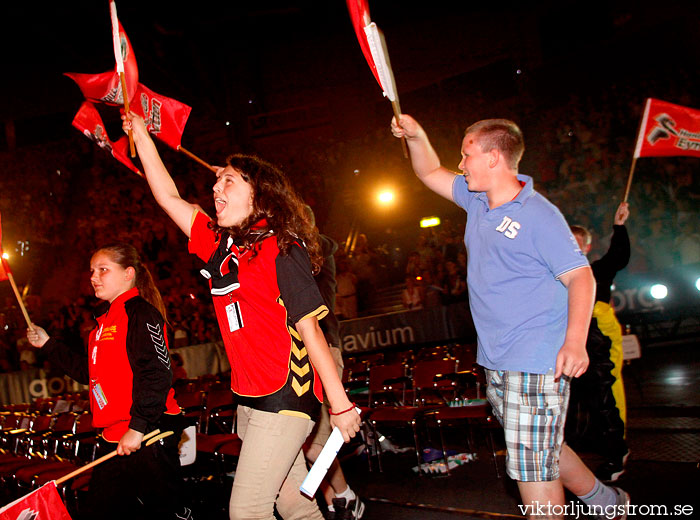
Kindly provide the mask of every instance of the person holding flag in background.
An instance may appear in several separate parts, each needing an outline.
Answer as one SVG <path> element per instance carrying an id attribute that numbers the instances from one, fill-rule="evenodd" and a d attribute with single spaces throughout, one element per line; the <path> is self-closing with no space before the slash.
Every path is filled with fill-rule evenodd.
<path id="1" fill-rule="evenodd" d="M 532 178 L 518 173 L 518 165 L 525 149 L 521 130 L 511 121 L 503 119 L 482 120 L 467 128 L 461 147 L 460 176 L 442 165 L 423 128 L 411 117 L 405 114 L 391 122 L 393 136 L 406 139 L 415 173 L 427 187 L 461 207 L 468 213 L 465 242 L 469 256 L 467 280 L 471 313 L 477 330 L 478 348 L 477 362 L 485 368 L 488 382 L 487 396 L 494 413 L 504 427 L 507 451 L 506 468 L 508 475 L 517 481 L 524 507 L 531 518 L 562 518 L 565 504 L 564 487 L 589 506 L 615 507 L 617 518 L 625 518 L 629 497 L 623 490 L 603 485 L 563 440 L 570 379 L 583 375 L 588 365 L 585 344 L 593 307 L 595 282 L 590 267 L 558 209 L 534 190 Z"/>
<path id="2" fill-rule="evenodd" d="M 360 430 L 360 417 L 346 395 L 324 336 L 318 323 L 328 312 L 313 276 L 322 262 L 318 233 L 305 214 L 303 205 L 286 178 L 278 169 L 256 157 L 243 155 L 229 156 L 226 167 L 217 167 L 213 193 L 216 217 L 210 220 L 197 206 L 182 199 L 140 117 L 133 113 L 123 116 L 125 132 L 131 131 L 149 185 L 157 202 L 189 239 L 189 250 L 207 264 L 201 272 L 208 280 L 223 341 L 231 366 L 231 387 L 237 399 L 237 431 L 242 443 L 229 505 L 230 519 L 273 519 L 275 506 L 283 519 L 302 518 L 323 519 L 315 501 L 309 500 L 298 491 L 307 473 L 302 447 L 318 416 L 324 389 L 331 406 L 331 425 L 339 428 L 346 442 Z"/>
<path id="3" fill-rule="evenodd" d="M 191 510 L 184 505 L 178 446 L 183 424 L 172 386 L 172 372 L 167 340 L 167 324 L 164 318 L 165 307 L 148 269 L 142 262 L 136 250 L 128 244 L 111 244 L 98 249 L 90 259 L 90 280 L 97 298 L 103 302 L 96 310 L 97 327 L 90 333 L 88 350 L 85 354 L 82 347 L 72 348 L 50 337 L 42 327 L 32 324 L 27 331 L 27 338 L 31 345 L 46 352 L 52 365 L 60 369 L 80 383 L 90 385 L 90 408 L 93 415 L 93 426 L 100 429 L 102 438 L 116 448 L 118 456 L 94 467 L 90 482 L 86 508 L 92 518 L 109 519 L 137 518 L 192 519 Z M 171 430 L 176 433 L 151 445 L 142 446 L 144 435 L 157 429 Z"/>
<path id="4" fill-rule="evenodd" d="M 567 431 L 586 437 L 592 432 L 595 446 L 599 448 L 605 460 L 596 471 L 596 476 L 604 481 L 616 481 L 624 471 L 624 466 L 629 453 L 625 438 L 626 407 L 622 374 L 623 354 L 621 326 L 611 306 L 611 289 L 615 275 L 628 264 L 630 257 L 630 242 L 625 223 L 629 215 L 629 203 L 622 202 L 615 213 L 613 231 L 608 252 L 602 257 L 590 264 L 596 281 L 596 296 L 592 319 L 586 343 L 586 348 L 590 362 L 588 370 L 577 380 L 572 382 L 569 415 L 575 431 L 567 426 Z M 582 252 L 587 256 L 592 246 L 592 235 L 584 226 L 572 225 L 571 230 Z M 588 421 L 576 419 L 592 417 L 593 432 L 584 431 Z"/>

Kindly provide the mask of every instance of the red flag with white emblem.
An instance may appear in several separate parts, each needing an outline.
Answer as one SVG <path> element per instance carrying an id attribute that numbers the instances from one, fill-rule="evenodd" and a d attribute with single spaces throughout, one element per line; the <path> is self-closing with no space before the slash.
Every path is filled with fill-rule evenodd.
<path id="1" fill-rule="evenodd" d="M 346 0 L 347 5 L 361 49 L 376 79 L 383 90 L 386 97 L 393 103 L 398 103 L 398 98 L 395 83 L 383 34 L 370 19 L 368 6 L 366 0 Z"/>
<path id="2" fill-rule="evenodd" d="M 366 0 L 346 0 L 348 9 L 359 44 L 367 62 L 378 83 L 381 84 L 373 58 L 370 49 L 364 29 L 371 22 L 368 7 Z"/>
<path id="3" fill-rule="evenodd" d="M 401 111 L 393 72 L 391 66 L 384 36 L 382 32 L 370 18 L 368 5 L 366 0 L 346 0 L 347 7 L 362 51 L 375 77 L 383 91 L 385 97 L 391 102 L 396 121 L 399 122 Z M 402 138 L 402 142 L 404 157 L 408 158 L 408 152 L 405 138 Z"/>
<path id="4" fill-rule="evenodd" d="M 134 99 L 132 101 L 131 110 L 142 117 L 149 132 L 175 150 L 179 150 L 184 129 L 192 108 L 174 99 L 156 93 L 139 83 Z"/>
<path id="5" fill-rule="evenodd" d="M 136 167 L 128 156 L 127 152 L 128 144 L 128 138 L 123 136 L 115 142 L 111 141 L 106 131 L 100 115 L 93 103 L 89 101 L 84 101 L 71 124 L 80 131 L 87 137 L 92 140 L 101 148 L 107 151 L 117 160 L 134 172 L 142 176 L 140 170 Z"/>
<path id="6" fill-rule="evenodd" d="M 77 83 L 85 98 L 89 100 L 120 106 L 124 104 L 123 93 L 117 64 L 114 69 L 106 72 L 95 74 L 73 73 L 64 73 Z M 119 41 L 121 48 L 121 54 L 128 92 L 128 101 L 134 97 L 138 84 L 138 68 L 132 46 L 120 22 L 119 23 Z"/>
<path id="7" fill-rule="evenodd" d="M 0 509 L 0 520 L 72 520 L 58 493 L 55 483 L 51 481 L 33 492 Z"/>
<path id="8" fill-rule="evenodd" d="M 646 104 L 635 149 L 634 158 L 645 157 L 672 156 L 693 156 L 700 157 L 700 110 L 674 104 L 656 99 L 648 98 Z"/>

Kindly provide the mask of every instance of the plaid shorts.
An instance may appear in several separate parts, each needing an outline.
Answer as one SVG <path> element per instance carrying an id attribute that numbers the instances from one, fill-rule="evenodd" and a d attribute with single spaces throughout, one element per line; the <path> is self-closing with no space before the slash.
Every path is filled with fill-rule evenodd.
<path id="1" fill-rule="evenodd" d="M 515 480 L 526 482 L 551 481 L 559 478 L 559 461 L 564 435 L 564 428 L 569 397 L 570 378 L 563 376 L 556 383 L 552 371 L 545 375 L 508 371 L 485 370 L 488 382 L 487 396 L 495 415 L 504 428 L 506 446 L 507 450 L 506 469 L 509 476 Z"/>

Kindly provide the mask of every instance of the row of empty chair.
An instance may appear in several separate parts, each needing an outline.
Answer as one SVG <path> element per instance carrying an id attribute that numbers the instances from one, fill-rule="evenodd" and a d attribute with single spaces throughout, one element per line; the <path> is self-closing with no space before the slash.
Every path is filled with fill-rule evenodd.
<path id="1" fill-rule="evenodd" d="M 444 431 L 445 427 L 464 429 L 469 452 L 475 452 L 474 431 L 483 434 L 491 453 L 497 475 L 500 475 L 497 463 L 493 436 L 496 422 L 484 397 L 486 383 L 483 370 L 476 363 L 476 345 L 451 345 L 422 349 L 418 352 L 408 351 L 385 354 L 375 354 L 359 359 L 347 358 L 343 379 L 344 384 L 362 409 L 370 470 L 374 452 L 380 472 L 382 468 L 382 444 L 376 441 L 381 437 L 380 428 L 409 428 L 413 439 L 413 446 L 418 466 L 422 465 L 422 436 L 429 437 L 431 429 L 438 432 L 438 440 L 448 474 L 449 470 Z"/>
<path id="2" fill-rule="evenodd" d="M 97 433 L 92 426 L 92 415 L 88 412 L 31 413 L 27 411 L 2 410 L 0 414 L 0 479 L 2 485 L 2 497 L 6 503 L 72 471 L 95 459 L 97 450 Z M 59 489 L 67 503 L 75 504 L 79 493 L 87 487 L 90 476 L 89 471 L 61 485 Z"/>
<path id="3" fill-rule="evenodd" d="M 422 439 L 430 430 L 437 431 L 443 458 L 448 462 L 443 433 L 446 426 L 465 428 L 467 445 L 473 453 L 473 432 L 483 433 L 495 460 L 492 432 L 493 418 L 483 398 L 485 383 L 481 369 L 476 364 L 475 345 L 452 345 L 422 349 L 418 351 L 390 352 L 347 359 L 342 381 L 363 411 L 363 434 L 370 470 L 375 458 L 380 471 L 383 467 L 379 428 L 407 428 L 411 431 L 417 463 L 421 465 Z M 98 452 L 100 440 L 91 423 L 86 391 L 79 393 L 35 400 L 31 403 L 8 405 L 0 408 L 0 478 L 3 501 L 8 502 L 93 460 Z M 185 472 L 196 478 L 227 475 L 234 469 L 242 442 L 234 432 L 236 404 L 226 375 L 208 375 L 193 379 L 182 379 L 175 382 L 176 398 L 189 422 L 194 426 L 197 446 L 197 462 Z M 69 508 L 78 508 L 79 496 L 89 487 L 90 471 L 58 487 Z M 452 406 L 456 402 L 469 405 Z"/>
<path id="4" fill-rule="evenodd" d="M 92 416 L 88 411 L 87 394 L 81 393 L 48 398 L 40 398 L 30 403 L 7 405 L 0 408 L 0 503 L 8 503 L 52 480 L 57 479 L 93 461 L 95 457 L 114 448 L 112 444 L 101 445 L 101 438 L 92 426 Z M 185 468 L 184 474 L 197 480 L 227 475 L 234 469 L 241 443 L 240 439 L 232 432 L 235 413 L 232 393 L 223 378 L 209 376 L 200 380 L 188 380 L 176 386 L 176 397 L 188 420 L 196 429 L 197 459 L 194 465 Z M 61 484 L 58 489 L 70 511 L 80 511 L 80 496 L 88 489 L 91 473 L 87 472 Z"/>

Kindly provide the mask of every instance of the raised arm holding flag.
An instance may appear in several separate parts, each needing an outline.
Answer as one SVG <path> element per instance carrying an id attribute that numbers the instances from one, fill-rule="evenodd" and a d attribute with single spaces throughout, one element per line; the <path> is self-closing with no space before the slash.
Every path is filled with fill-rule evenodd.
<path id="1" fill-rule="evenodd" d="M 281 171 L 257 157 L 237 154 L 229 156 L 224 167 L 219 167 L 212 192 L 216 214 L 213 220 L 181 197 L 140 117 L 133 113 L 124 115 L 124 130 L 133 130 L 135 143 L 148 183 L 157 202 L 189 239 L 189 251 L 203 261 L 205 267 L 201 272 L 208 282 L 226 352 L 232 368 L 231 387 L 238 400 L 237 430 L 243 442 L 233 485 L 229 507 L 230 518 L 273 518 L 275 504 L 282 517 L 323 520 L 315 502 L 308 500 L 298 492 L 307 472 L 302 447 L 311 430 L 325 392 L 335 413 L 330 419 L 331 425 L 339 428 L 346 442 L 360 430 L 361 420 L 345 392 L 327 343 L 318 322 L 328 311 L 312 275 L 313 268 L 320 269 L 321 254 L 318 233 L 306 214 L 300 199 Z"/>
<path id="2" fill-rule="evenodd" d="M 102 103 L 113 106 L 123 106 L 126 114 L 132 110 L 147 121 L 148 130 L 169 146 L 182 153 L 212 171 L 217 171 L 211 165 L 181 146 L 181 138 L 192 108 L 174 99 L 157 94 L 138 82 L 138 67 L 132 46 L 116 14 L 116 5 L 114 0 L 110 0 L 110 12 L 112 24 L 112 37 L 116 64 L 114 69 L 98 74 L 66 73 L 65 75 L 74 80 L 87 100 L 94 103 Z M 73 125 L 103 148 L 109 149 L 113 156 L 133 171 L 140 174 L 139 169 L 130 162 L 126 153 L 121 154 L 122 140 L 111 141 L 104 130 L 104 126 L 94 106 L 89 108 L 84 103 L 74 120 Z M 128 135 L 132 158 L 136 156 L 131 131 Z M 102 129 L 99 134 L 94 131 L 99 127 Z M 86 120 L 88 129 L 84 129 Z"/>

